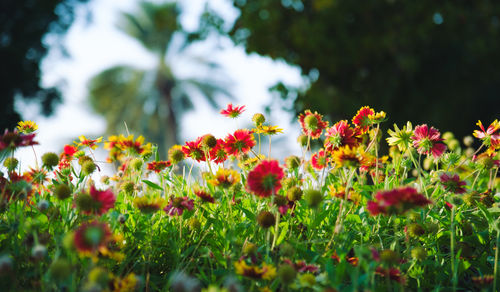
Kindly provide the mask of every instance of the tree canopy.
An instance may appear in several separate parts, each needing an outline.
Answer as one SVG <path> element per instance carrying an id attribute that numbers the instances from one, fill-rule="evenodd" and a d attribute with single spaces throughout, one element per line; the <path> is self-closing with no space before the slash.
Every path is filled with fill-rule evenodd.
<path id="1" fill-rule="evenodd" d="M 43 42 L 44 36 L 48 33 L 61 36 L 69 27 L 74 19 L 76 5 L 89 0 L 46 0 L 42 1 L 28 0 L 1 0 L 0 5 L 0 55 L 2 63 L 2 70 L 0 70 L 0 91 L 2 95 L 2 105 L 0 109 L 0 129 L 13 128 L 22 117 L 14 108 L 15 97 L 21 97 L 27 100 L 32 100 L 41 103 L 42 114 L 50 114 L 54 108 L 55 104 L 61 101 L 61 96 L 59 91 L 56 87 L 44 88 L 40 85 L 41 75 L 40 65 L 48 50 L 47 44 Z"/>
<path id="2" fill-rule="evenodd" d="M 391 122 L 403 123 L 409 120 L 417 122 L 428 122 L 444 130 L 451 130 L 460 135 L 470 134 L 475 122 L 480 119 L 488 123 L 500 115 L 500 3 L 495 1 L 456 1 L 452 2 L 427 0 L 418 1 L 376 0 L 365 1 L 331 0 L 284 0 L 280 1 L 258 0 L 235 0 L 233 5 L 241 11 L 232 29 L 226 32 L 236 43 L 245 45 L 247 52 L 284 60 L 291 64 L 300 66 L 312 85 L 305 91 L 280 85 L 275 87 L 284 97 L 297 96 L 294 102 L 295 111 L 300 112 L 308 108 L 327 114 L 333 120 L 348 118 L 350 113 L 362 106 L 368 105 L 387 112 Z M 217 28 L 223 27 L 216 23 Z"/>

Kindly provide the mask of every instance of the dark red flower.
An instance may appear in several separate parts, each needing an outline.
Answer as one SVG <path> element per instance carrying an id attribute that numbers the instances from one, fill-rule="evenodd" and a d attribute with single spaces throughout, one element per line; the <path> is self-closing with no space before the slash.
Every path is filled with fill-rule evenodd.
<path id="1" fill-rule="evenodd" d="M 313 113 L 309 110 L 307 110 L 299 115 L 299 122 L 301 125 L 303 133 L 308 136 L 312 139 L 318 139 L 321 135 L 322 131 L 329 125 L 328 121 L 323 121 L 323 116 L 316 112 Z"/>
<path id="2" fill-rule="evenodd" d="M 116 198 L 113 193 L 111 189 L 108 189 L 104 191 L 100 191 L 96 189 L 94 185 L 91 185 L 90 190 L 90 195 L 94 201 L 93 207 L 91 212 L 92 212 L 98 215 L 101 215 L 105 213 L 110 209 L 113 208 L 116 200 Z"/>
<path id="3" fill-rule="evenodd" d="M 325 149 L 328 151 L 332 151 L 341 147 L 346 146 L 350 146 L 352 149 L 358 146 L 361 140 L 360 135 L 355 129 L 351 128 L 346 120 L 343 120 L 338 122 L 331 127 L 327 129 L 325 134 L 326 138 L 324 144 Z"/>
<path id="4" fill-rule="evenodd" d="M 390 279 L 397 282 L 401 284 L 404 284 L 406 281 L 405 277 L 401 275 L 401 273 L 399 269 L 392 267 L 388 269 L 381 267 L 380 266 L 376 268 L 375 273 L 375 274 L 380 276 L 383 277 L 389 277 L 389 279 Z"/>
<path id="5" fill-rule="evenodd" d="M 75 232 L 74 237 L 74 245 L 79 252 L 89 253 L 87 252 L 95 252 L 101 247 L 105 247 L 107 243 L 111 238 L 111 232 L 107 224 L 95 221 L 94 222 L 82 224 Z"/>
<path id="6" fill-rule="evenodd" d="M 421 154 L 432 154 L 436 158 L 440 157 L 446 149 L 446 145 L 440 142 L 444 140 L 440 136 L 440 132 L 433 127 L 428 127 L 425 123 L 424 125 L 420 125 L 415 128 L 414 133 L 412 137 L 413 145 L 417 150 Z"/>
<path id="7" fill-rule="evenodd" d="M 449 176 L 448 174 L 444 173 L 440 176 L 441 185 L 442 184 L 446 191 L 455 193 L 460 194 L 467 192 L 465 191 L 467 190 L 463 187 L 467 184 L 465 181 L 461 181 L 458 175 L 454 174 L 453 176 Z"/>
<path id="8" fill-rule="evenodd" d="M 367 205 L 367 209 L 371 215 L 385 214 L 386 215 L 398 214 L 402 214 L 411 209 L 418 207 L 422 207 L 432 203 L 431 201 L 427 199 L 424 195 L 418 193 L 417 190 L 411 187 L 405 187 L 387 191 L 382 191 L 378 192 L 375 196 L 376 201 L 368 201 Z"/>
<path id="9" fill-rule="evenodd" d="M 245 111 L 245 106 L 237 106 L 233 107 L 232 103 L 229 103 L 226 108 L 221 110 L 220 113 L 221 114 L 227 117 L 231 118 L 235 118 L 239 117 L 240 114 Z"/>
<path id="10" fill-rule="evenodd" d="M 252 147 L 256 145 L 255 139 L 252 131 L 245 129 L 238 129 L 233 134 L 229 134 L 226 138 L 224 144 L 224 148 L 226 152 L 230 155 L 234 155 L 236 156 L 240 154 L 244 154 L 250 151 Z"/>
<path id="11" fill-rule="evenodd" d="M 214 197 L 213 197 L 207 192 L 203 190 L 197 189 L 194 192 L 196 196 L 200 198 L 201 200 L 205 202 L 214 203 Z"/>
<path id="12" fill-rule="evenodd" d="M 0 136 L 0 151 L 7 149 L 14 150 L 19 147 L 30 146 L 39 144 L 39 143 L 33 140 L 36 134 L 35 133 L 29 134 L 24 134 L 20 133 L 16 130 L 15 130 L 11 132 L 7 130 L 5 130 L 4 134 Z"/>
<path id="13" fill-rule="evenodd" d="M 154 173 L 158 173 L 160 172 L 166 168 L 171 166 L 171 162 L 169 161 L 154 161 L 147 164 L 147 169 L 156 172 Z"/>
<path id="14" fill-rule="evenodd" d="M 277 193 L 281 187 L 281 180 L 284 175 L 283 169 L 279 165 L 278 161 L 274 160 L 263 160 L 251 171 L 249 173 L 247 177 L 247 187 L 248 191 L 260 197 L 268 197 L 273 194 Z"/>
<path id="15" fill-rule="evenodd" d="M 304 273 L 305 272 L 316 273 L 319 269 L 319 267 L 315 265 L 308 264 L 304 261 L 296 261 L 294 264 L 291 260 L 287 259 L 282 260 L 287 264 L 291 266 L 298 272 Z"/>
<path id="16" fill-rule="evenodd" d="M 186 196 L 187 197 L 170 197 L 170 201 L 168 205 L 163 209 L 167 214 L 171 216 L 178 215 L 182 215 L 185 209 L 186 210 L 192 210 L 194 206 L 194 201 Z"/>
<path id="17" fill-rule="evenodd" d="M 201 161 L 205 161 L 206 159 L 204 151 L 202 149 L 202 137 L 198 137 L 195 141 L 186 142 L 185 146 L 182 147 L 182 152 L 187 156 L 199 162 Z"/>
<path id="18" fill-rule="evenodd" d="M 217 143 L 215 147 L 210 150 L 209 154 L 212 161 L 216 163 L 222 163 L 227 159 L 228 155 L 228 154 L 225 149 L 225 143 L 223 139 L 217 139 Z"/>

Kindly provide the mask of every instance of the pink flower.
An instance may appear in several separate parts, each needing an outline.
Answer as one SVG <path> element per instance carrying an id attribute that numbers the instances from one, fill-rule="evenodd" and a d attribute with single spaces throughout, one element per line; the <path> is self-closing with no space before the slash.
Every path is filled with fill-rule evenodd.
<path id="1" fill-rule="evenodd" d="M 327 129 L 325 134 L 326 138 L 324 144 L 326 151 L 332 151 L 340 147 L 347 146 L 354 148 L 358 146 L 361 140 L 360 135 L 355 129 L 351 128 L 346 120 L 343 120 L 338 122 L 331 127 Z"/>
<path id="2" fill-rule="evenodd" d="M 440 176 L 440 179 L 441 183 L 446 191 L 455 193 L 460 194 L 467 192 L 465 191 L 467 190 L 463 187 L 467 184 L 465 181 L 461 181 L 458 175 L 454 174 L 453 176 L 449 176 L 448 174 L 444 173 Z"/>
<path id="3" fill-rule="evenodd" d="M 199 162 L 202 161 L 206 161 L 205 154 L 202 149 L 202 137 L 198 137 L 195 141 L 190 141 L 185 143 L 185 147 L 184 145 L 181 150 L 186 156 L 191 158 Z"/>
<path id="4" fill-rule="evenodd" d="M 237 106 L 233 107 L 232 103 L 229 103 L 226 109 L 222 109 L 220 112 L 220 114 L 230 118 L 235 118 L 239 117 L 241 113 L 245 111 L 245 106 Z"/>
<path id="5" fill-rule="evenodd" d="M 170 200 L 169 204 L 163 209 L 167 214 L 171 216 L 178 215 L 182 215 L 185 209 L 189 211 L 193 209 L 194 205 L 194 201 L 186 196 L 184 197 L 171 197 Z"/>
<path id="6" fill-rule="evenodd" d="M 420 125 L 415 128 L 414 133 L 412 137 L 413 145 L 417 150 L 421 154 L 431 154 L 436 158 L 440 157 L 446 149 L 446 145 L 440 142 L 444 140 L 440 136 L 440 132 L 433 127 L 428 127 L 425 123 L 424 125 Z"/>
<path id="7" fill-rule="evenodd" d="M 402 214 L 411 209 L 418 207 L 422 207 L 432 203 L 431 201 L 427 199 L 424 195 L 418 193 L 417 190 L 411 187 L 405 187 L 387 191 L 382 191 L 378 192 L 375 196 L 376 201 L 367 201 L 367 209 L 371 215 L 385 214 L 386 215 L 398 214 Z"/>

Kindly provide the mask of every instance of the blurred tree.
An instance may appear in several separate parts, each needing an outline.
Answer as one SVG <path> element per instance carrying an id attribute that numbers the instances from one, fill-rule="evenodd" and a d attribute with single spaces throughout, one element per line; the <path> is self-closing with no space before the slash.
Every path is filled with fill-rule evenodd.
<path id="1" fill-rule="evenodd" d="M 134 14 L 122 13 L 118 27 L 125 33 L 139 41 L 141 45 L 154 55 L 157 61 L 156 67 L 150 70 L 125 66 L 117 66 L 106 70 L 91 79 L 89 86 L 89 96 L 91 104 L 95 110 L 106 118 L 108 135 L 123 132 L 123 123 L 126 122 L 128 129 L 135 133 L 144 135 L 149 141 L 158 143 L 160 156 L 165 158 L 167 147 L 177 143 L 180 116 L 186 111 L 193 108 L 191 96 L 198 94 L 204 97 L 214 108 L 218 106 L 215 100 L 218 94 L 230 96 L 213 77 L 209 79 L 203 78 L 180 78 L 173 73 L 171 65 L 168 61 L 183 55 L 183 50 L 200 37 L 186 33 L 178 21 L 179 12 L 174 2 L 160 4 L 148 2 L 140 2 L 138 11 Z M 205 65 L 208 71 L 218 69 L 218 64 L 196 57 L 197 66 Z"/>
<path id="2" fill-rule="evenodd" d="M 42 88 L 40 84 L 41 73 L 39 65 L 48 52 L 48 45 L 42 41 L 46 34 L 61 35 L 66 31 L 74 19 L 75 6 L 89 0 L 46 0 L 42 1 L 30 0 L 1 0 L 0 5 L 0 54 L 2 70 L 0 70 L 0 88 L 2 103 L 0 110 L 0 130 L 8 128 L 12 129 L 22 117 L 14 108 L 14 102 L 17 97 L 38 102 L 41 104 L 42 113 L 47 115 L 51 113 L 56 103 L 60 102 L 61 98 L 60 93 L 57 88 Z"/>
<path id="3" fill-rule="evenodd" d="M 279 1 L 261 0 L 234 0 L 234 4 L 241 12 L 232 29 L 227 32 L 236 43 L 244 44 L 248 53 L 254 52 L 300 66 L 312 85 L 305 92 L 281 85 L 275 87 L 284 97 L 295 96 L 294 108 L 298 113 L 308 108 L 327 114 L 333 121 L 352 116 L 359 107 L 368 105 L 387 112 L 391 122 L 403 123 L 408 120 L 418 123 L 430 123 L 443 131 L 451 130 L 460 135 L 470 134 L 478 118 L 488 123 L 500 116 L 500 12 L 500 2 L 491 0 L 471 1 L 436 1 L 432 0 L 410 1 L 386 0 L 353 1 L 345 0 L 283 0 Z M 211 19 L 218 19 L 209 13 L 206 22 L 210 30 Z M 212 27 L 222 28 L 218 21 L 212 21 Z"/>

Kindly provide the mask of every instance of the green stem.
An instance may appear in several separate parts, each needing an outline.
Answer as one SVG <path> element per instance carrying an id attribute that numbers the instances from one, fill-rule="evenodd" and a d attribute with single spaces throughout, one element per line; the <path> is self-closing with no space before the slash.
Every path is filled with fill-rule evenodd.
<path id="1" fill-rule="evenodd" d="M 500 230 L 497 230 L 496 243 L 495 259 L 494 268 L 494 274 L 493 291 L 498 291 L 496 290 L 497 286 L 497 280 L 499 276 L 498 273 L 499 258 L 500 240 Z M 498 222 L 497 223 L 498 225 Z"/>
<path id="2" fill-rule="evenodd" d="M 451 212 L 451 222 L 450 226 L 451 232 L 450 240 L 451 250 L 451 263 L 452 279 L 453 291 L 455 292 L 457 287 L 457 272 L 455 266 L 455 228 L 454 224 L 455 210 L 456 206 L 453 206 Z"/>

